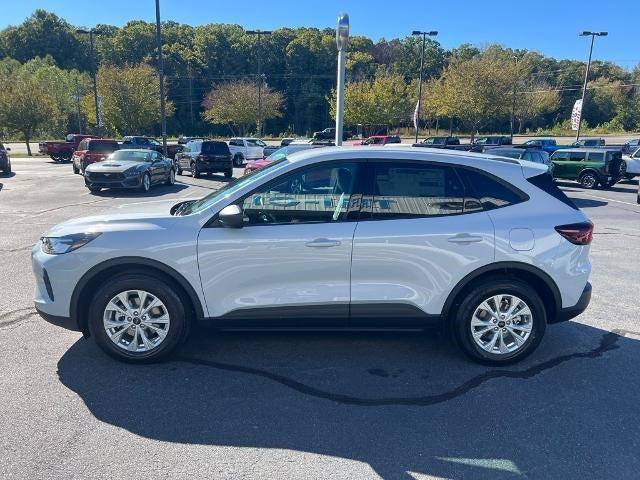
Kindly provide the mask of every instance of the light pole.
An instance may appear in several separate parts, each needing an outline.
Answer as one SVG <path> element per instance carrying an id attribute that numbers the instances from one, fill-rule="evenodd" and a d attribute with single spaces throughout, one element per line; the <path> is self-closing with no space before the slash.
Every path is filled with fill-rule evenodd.
<path id="1" fill-rule="evenodd" d="M 580 32 L 579 36 L 590 36 L 591 38 L 589 55 L 585 73 L 581 103 L 580 113 L 578 121 L 576 137 L 576 142 L 579 141 L 581 125 L 582 112 L 584 108 L 585 97 L 590 67 L 592 55 L 594 40 L 596 36 L 607 36 L 609 32 L 596 32 L 584 31 Z"/>
<path id="2" fill-rule="evenodd" d="M 96 119 L 97 137 L 101 136 L 101 131 L 102 121 L 99 109 L 99 104 L 97 90 L 97 79 L 96 66 L 94 56 L 94 48 L 93 37 L 94 33 L 93 29 L 88 30 L 78 29 L 77 28 L 76 33 L 81 34 L 88 34 L 89 38 L 90 48 L 90 59 L 91 69 L 93 80 L 93 87 L 95 110 Z"/>
<path id="3" fill-rule="evenodd" d="M 516 104 L 516 93 L 517 77 L 515 77 L 513 82 L 512 99 L 511 113 L 510 122 L 510 135 L 511 143 L 513 143 L 514 127 L 515 108 Z M 515 72 L 517 76 L 518 70 L 517 71 L 518 64 L 518 57 L 514 55 L 515 68 Z"/>
<path id="4" fill-rule="evenodd" d="M 247 30 L 245 33 L 249 35 L 257 35 L 257 51 L 258 73 L 258 120 L 257 124 L 258 136 L 261 137 L 262 135 L 262 97 L 261 93 L 264 80 L 262 73 L 261 43 L 261 39 L 262 35 L 268 35 L 272 33 L 271 31 L 251 30 Z"/>
<path id="5" fill-rule="evenodd" d="M 422 91 L 423 75 L 424 55 L 426 39 L 427 36 L 435 36 L 439 33 L 436 31 L 420 31 L 414 30 L 411 35 L 418 36 L 422 36 L 422 41 L 420 61 L 419 82 L 419 86 L 418 99 L 415 114 L 415 142 L 418 143 L 419 121 L 420 117 L 421 103 Z"/>
<path id="6" fill-rule="evenodd" d="M 167 139 L 166 124 L 165 101 L 164 81 L 163 64 L 162 41 L 161 34 L 160 9 L 159 0 L 155 0 L 156 14 L 156 38 L 158 57 L 159 86 L 160 98 L 160 104 L 161 126 L 163 145 L 163 155 L 167 157 Z"/>
<path id="7" fill-rule="evenodd" d="M 335 141 L 334 142 L 336 146 L 341 146 L 343 139 L 344 98 L 345 78 L 345 51 L 348 44 L 349 32 L 349 15 L 346 13 L 341 13 L 338 18 L 336 34 L 336 38 L 338 53 L 337 86 L 336 105 Z"/>

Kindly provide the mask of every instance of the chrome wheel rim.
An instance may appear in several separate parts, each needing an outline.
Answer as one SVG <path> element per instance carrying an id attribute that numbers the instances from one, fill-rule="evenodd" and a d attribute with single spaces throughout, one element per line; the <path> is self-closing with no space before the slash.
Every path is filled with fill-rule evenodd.
<path id="1" fill-rule="evenodd" d="M 587 188 L 592 188 L 595 184 L 596 180 L 594 176 L 592 175 L 586 175 L 583 179 L 582 184 Z"/>
<path id="2" fill-rule="evenodd" d="M 150 182 L 149 177 L 148 175 L 144 175 L 143 178 L 143 187 L 145 191 L 149 190 L 150 186 Z"/>
<path id="3" fill-rule="evenodd" d="M 532 332 L 533 318 L 530 308 L 522 299 L 514 295 L 504 294 L 492 296 L 486 299 L 476 308 L 473 314 L 470 325 L 471 334 L 474 341 L 481 349 L 491 354 L 502 355 L 510 354 L 522 348 L 527 342 Z"/>
<path id="4" fill-rule="evenodd" d="M 126 351 L 136 353 L 147 352 L 156 348 L 165 340 L 170 326 L 170 318 L 167 308 L 159 298 L 148 292 L 141 290 L 126 290 L 115 295 L 108 303 L 104 310 L 103 317 L 103 325 L 108 338 L 118 347 Z"/>
<path id="5" fill-rule="evenodd" d="M 175 172 L 172 168 L 170 171 L 169 178 L 170 183 L 173 184 L 175 183 Z"/>

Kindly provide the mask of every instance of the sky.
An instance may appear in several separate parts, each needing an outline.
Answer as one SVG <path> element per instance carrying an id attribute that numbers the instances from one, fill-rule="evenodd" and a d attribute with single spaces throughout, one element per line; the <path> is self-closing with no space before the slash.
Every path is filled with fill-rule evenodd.
<path id="1" fill-rule="evenodd" d="M 498 42 L 506 47 L 530 49 L 558 59 L 567 58 L 586 61 L 590 40 L 577 35 L 582 30 L 609 31 L 609 36 L 596 39 L 593 58 L 612 61 L 629 69 L 640 62 L 640 0 L 542 0 L 534 1 L 512 0 L 490 0 L 482 2 L 469 0 L 446 1 L 417 0 L 411 1 L 365 0 L 297 0 L 161 0 L 161 15 L 163 20 L 172 20 L 193 25 L 208 23 L 234 23 L 249 29 L 271 30 L 280 27 L 335 27 L 338 13 L 346 12 L 350 15 L 351 34 L 364 35 L 373 39 L 403 37 L 413 30 L 439 30 L 438 41 L 447 49 L 466 42 L 480 47 Z M 20 23 L 39 7 L 54 12 L 74 25 L 89 27 L 99 23 L 120 26 L 130 20 L 155 21 L 155 0 L 0 0 L 0 28 Z"/>

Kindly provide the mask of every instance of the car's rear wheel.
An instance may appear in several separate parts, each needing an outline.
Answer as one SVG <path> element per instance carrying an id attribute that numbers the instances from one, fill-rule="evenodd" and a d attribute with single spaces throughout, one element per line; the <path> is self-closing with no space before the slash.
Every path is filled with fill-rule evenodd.
<path id="1" fill-rule="evenodd" d="M 201 174 L 201 173 L 197 165 L 197 163 L 193 162 L 191 164 L 191 173 L 193 178 L 200 178 Z"/>
<path id="2" fill-rule="evenodd" d="M 72 164 L 72 169 L 74 174 L 79 174 L 80 172 L 80 171 L 76 166 L 75 164 Z"/>
<path id="3" fill-rule="evenodd" d="M 526 357 L 539 345 L 546 328 L 546 312 L 539 294 L 529 285 L 516 279 L 504 279 L 496 278 L 482 282 L 483 284 L 468 291 L 456 311 L 452 326 L 455 339 L 464 352 L 473 359 L 481 363 L 498 365 L 514 363 Z"/>
<path id="4" fill-rule="evenodd" d="M 68 162 L 72 157 L 72 152 L 64 152 L 60 154 L 60 160 L 64 162 Z"/>
<path id="5" fill-rule="evenodd" d="M 168 177 L 166 183 L 168 185 L 174 185 L 176 180 L 175 177 L 175 172 L 173 168 L 171 169 L 170 169 Z"/>
<path id="6" fill-rule="evenodd" d="M 586 172 L 581 174 L 578 180 L 580 184 L 583 188 L 590 189 L 595 189 L 598 185 L 599 181 L 595 173 L 590 172 Z"/>
<path id="7" fill-rule="evenodd" d="M 101 286 L 94 297 L 89 310 L 89 328 L 97 343 L 107 354 L 124 361 L 141 363 L 156 361 L 167 356 L 179 346 L 188 334 L 190 321 L 187 317 L 184 301 L 174 288 L 158 278 L 141 273 L 133 273 L 116 276 Z"/>

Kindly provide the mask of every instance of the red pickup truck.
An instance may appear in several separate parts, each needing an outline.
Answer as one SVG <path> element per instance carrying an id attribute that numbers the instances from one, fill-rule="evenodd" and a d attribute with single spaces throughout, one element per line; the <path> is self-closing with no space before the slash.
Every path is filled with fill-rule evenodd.
<path id="1" fill-rule="evenodd" d="M 55 162 L 67 162 L 71 160 L 73 153 L 77 148 L 79 144 L 83 139 L 93 137 L 90 135 L 70 134 L 66 136 L 66 140 L 62 142 L 58 141 L 48 141 L 39 143 L 39 153 L 50 156 Z"/>

